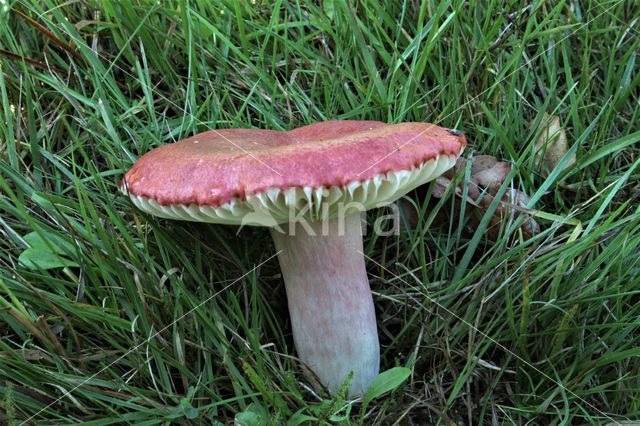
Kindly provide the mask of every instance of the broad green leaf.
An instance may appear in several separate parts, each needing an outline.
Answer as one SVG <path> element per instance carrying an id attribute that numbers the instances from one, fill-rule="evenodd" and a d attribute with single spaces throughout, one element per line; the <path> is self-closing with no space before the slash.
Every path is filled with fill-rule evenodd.
<path id="1" fill-rule="evenodd" d="M 19 262 L 24 266 L 30 269 L 37 270 L 44 270 L 70 266 L 78 266 L 78 263 L 63 256 L 63 255 L 74 251 L 73 245 L 59 236 L 51 236 L 50 240 L 45 240 L 43 236 L 36 232 L 30 232 L 22 238 L 30 247 L 24 250 L 19 257 Z"/>
<path id="2" fill-rule="evenodd" d="M 77 262 L 70 260 L 50 251 L 52 250 L 39 248 L 29 248 L 22 252 L 18 259 L 21 264 L 27 268 L 34 270 L 44 270 L 64 267 L 73 266 L 79 266 Z"/>
<path id="3" fill-rule="evenodd" d="M 330 21 L 333 21 L 335 14 L 335 7 L 334 0 L 325 0 L 323 3 L 323 9 Z"/>
<path id="4" fill-rule="evenodd" d="M 251 403 L 243 412 L 236 414 L 235 419 L 235 424 L 241 424 L 247 426 L 259 426 L 263 425 L 268 424 L 269 418 L 269 414 L 266 409 L 262 406 L 255 403 Z"/>
<path id="5" fill-rule="evenodd" d="M 411 373 L 411 369 L 404 367 L 395 367 L 381 373 L 375 377 L 365 394 L 364 398 L 363 413 L 371 400 L 380 396 L 385 393 L 394 389 L 401 385 L 409 376 Z"/>
<path id="6" fill-rule="evenodd" d="M 75 250 L 73 244 L 63 239 L 56 235 L 52 235 L 48 241 L 47 241 L 39 234 L 35 232 L 31 232 L 23 237 L 24 241 L 28 243 L 31 248 L 38 249 L 45 249 L 49 251 L 53 251 L 58 254 L 62 254 L 72 252 Z"/>
<path id="7" fill-rule="evenodd" d="M 316 417 L 307 415 L 303 413 L 304 409 L 304 408 L 299 410 L 291 416 L 291 418 L 287 421 L 286 425 L 289 426 L 297 426 L 306 422 L 317 422 L 318 419 Z"/>

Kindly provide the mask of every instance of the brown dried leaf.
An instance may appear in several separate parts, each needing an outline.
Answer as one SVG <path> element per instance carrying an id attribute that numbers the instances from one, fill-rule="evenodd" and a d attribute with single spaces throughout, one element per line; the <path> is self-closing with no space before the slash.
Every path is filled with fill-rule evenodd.
<path id="1" fill-rule="evenodd" d="M 489 155 L 477 155 L 472 158 L 471 165 L 471 176 L 476 174 L 493 168 L 499 161 L 494 157 Z M 507 162 L 503 164 L 508 164 Z"/>
<path id="2" fill-rule="evenodd" d="M 490 240 L 495 241 L 498 239 L 502 222 L 514 220 L 519 214 L 523 214 L 519 207 L 525 207 L 530 198 L 523 192 L 517 189 L 511 188 L 504 193 L 501 203 L 497 207 L 493 216 L 491 217 L 489 225 L 486 230 L 487 236 Z M 539 225 L 532 218 L 525 214 L 525 218 L 520 226 L 525 239 L 529 239 L 540 231 Z M 480 203 L 482 207 L 482 215 L 472 217 L 469 224 L 471 224 L 474 232 L 479 225 L 481 217 L 489 208 L 494 199 L 494 195 L 486 195 L 481 199 Z"/>
<path id="3" fill-rule="evenodd" d="M 451 180 L 446 178 L 446 177 L 441 176 L 437 178 L 434 184 L 433 195 L 438 198 L 442 198 L 445 194 L 446 190 L 451 183 Z"/>
<path id="4" fill-rule="evenodd" d="M 490 168 L 482 170 L 478 170 L 474 173 L 473 168 L 471 172 L 471 178 L 476 184 L 486 187 L 491 187 L 498 183 L 498 188 L 507 177 L 511 170 L 511 164 L 504 162 L 497 162 Z"/>
<path id="5" fill-rule="evenodd" d="M 494 156 L 480 155 L 471 159 L 471 167 L 470 180 L 467 186 L 467 203 L 476 209 L 468 220 L 466 232 L 473 234 L 477 229 L 483 216 L 490 206 L 500 187 L 511 171 L 511 163 L 498 161 Z M 540 231 L 538 224 L 525 212 L 529 197 L 523 192 L 512 187 L 506 191 L 492 218 L 486 232 L 489 239 L 494 241 L 498 239 L 501 226 L 504 221 L 511 221 L 521 214 L 525 215 L 521 228 L 524 238 L 530 238 Z M 458 159 L 455 168 L 446 172 L 436 180 L 432 195 L 436 198 L 442 198 L 452 182 L 454 175 L 454 169 L 456 174 L 463 173 L 467 163 L 468 159 Z M 418 225 L 419 219 L 418 213 L 411 203 L 404 200 L 403 204 L 409 224 L 413 228 Z M 456 206 L 460 208 L 462 200 L 464 182 L 461 182 L 454 192 L 457 199 Z M 448 220 L 449 210 L 439 212 L 433 224 L 438 224 Z M 425 185 L 416 191 L 418 205 L 422 204 L 420 198 L 426 195 L 426 189 Z"/>
<path id="6" fill-rule="evenodd" d="M 561 127 L 559 117 L 554 115 L 552 116 L 544 112 L 540 124 L 539 135 L 535 142 L 536 151 L 535 155 L 535 159 L 538 164 L 542 163 L 542 170 L 546 177 L 551 171 L 555 169 L 562 159 L 568 152 L 565 130 Z M 563 169 L 565 169 L 575 162 L 575 153 L 569 160 Z M 535 124 L 537 117 L 531 123 L 531 127 Z"/>

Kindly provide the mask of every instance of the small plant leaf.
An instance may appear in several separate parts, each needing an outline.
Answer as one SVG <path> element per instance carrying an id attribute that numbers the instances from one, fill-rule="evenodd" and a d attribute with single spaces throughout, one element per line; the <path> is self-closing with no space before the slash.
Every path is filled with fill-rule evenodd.
<path id="1" fill-rule="evenodd" d="M 369 402 L 385 393 L 394 389 L 403 383 L 408 378 L 411 373 L 411 369 L 404 367 L 395 367 L 381 373 L 375 377 L 365 394 L 364 398 L 363 411 L 364 412 Z"/>
<path id="2" fill-rule="evenodd" d="M 331 21 L 333 21 L 335 14 L 335 4 L 334 0 L 324 0 L 323 4 L 323 8 L 326 15 L 329 19 Z"/>
<path id="3" fill-rule="evenodd" d="M 303 424 L 307 422 L 312 422 L 306 424 L 311 424 L 318 421 L 318 417 L 310 416 L 304 413 L 304 407 L 292 415 L 290 419 L 286 423 L 287 426 L 297 426 Z"/>
<path id="4" fill-rule="evenodd" d="M 199 414 L 197 409 L 191 405 L 189 398 L 182 398 L 181 403 L 184 413 L 183 415 L 188 419 L 193 419 L 197 418 Z"/>
<path id="5" fill-rule="evenodd" d="M 46 249 L 50 252 L 52 248 L 56 254 L 63 254 L 66 252 L 73 252 L 74 248 L 73 244 L 63 239 L 58 236 L 53 236 L 48 240 L 49 244 L 38 233 L 34 232 L 30 232 L 23 237 L 24 241 L 29 244 L 31 248 L 41 248 Z"/>
<path id="6" fill-rule="evenodd" d="M 45 270 L 64 267 L 75 266 L 79 266 L 78 263 L 51 252 L 50 250 L 45 250 L 41 248 L 29 248 L 21 253 L 18 260 L 26 268 L 34 270 Z"/>
<path id="7" fill-rule="evenodd" d="M 236 414 L 234 420 L 235 424 L 239 424 L 245 426 L 259 426 L 269 424 L 269 414 L 265 408 L 261 405 L 254 402 L 249 405 L 244 411 Z"/>
<path id="8" fill-rule="evenodd" d="M 25 267 L 34 270 L 43 270 L 73 266 L 78 266 L 78 263 L 63 256 L 66 253 L 73 252 L 74 248 L 72 244 L 59 237 L 54 237 L 48 241 L 45 241 L 42 236 L 35 232 L 31 232 L 23 237 L 24 240 L 30 247 L 24 250 L 19 257 L 19 262 Z"/>

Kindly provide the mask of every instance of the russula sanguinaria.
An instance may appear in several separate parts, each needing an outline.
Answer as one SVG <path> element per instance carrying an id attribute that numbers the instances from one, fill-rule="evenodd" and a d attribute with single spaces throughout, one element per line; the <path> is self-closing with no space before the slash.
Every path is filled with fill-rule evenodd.
<path id="1" fill-rule="evenodd" d="M 348 389 L 351 396 L 362 396 L 379 370 L 379 347 L 373 301 L 365 268 L 359 212 L 390 203 L 414 188 L 435 178 L 454 165 L 466 144 L 464 136 L 459 132 L 426 123 L 405 123 L 390 125 L 381 122 L 336 120 L 313 124 L 288 131 L 245 129 L 211 130 L 178 142 L 158 147 L 142 156 L 123 179 L 122 189 L 141 210 L 165 218 L 215 223 L 270 226 L 285 283 L 295 345 L 300 358 L 332 393 L 337 391 L 350 372 L 354 373 Z"/>

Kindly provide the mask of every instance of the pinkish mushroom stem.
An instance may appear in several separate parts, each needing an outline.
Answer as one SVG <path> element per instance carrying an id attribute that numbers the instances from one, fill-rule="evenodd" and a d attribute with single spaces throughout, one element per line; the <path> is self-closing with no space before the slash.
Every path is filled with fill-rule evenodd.
<path id="1" fill-rule="evenodd" d="M 295 344 L 299 356 L 333 395 L 338 390 L 350 372 L 355 372 L 348 388 L 351 397 L 363 395 L 379 371 L 379 347 L 374 307 L 364 260 L 360 215 L 356 213 L 346 217 L 314 222 L 290 223 L 284 234 L 272 228 L 271 233 L 274 240 L 285 284 Z"/>

